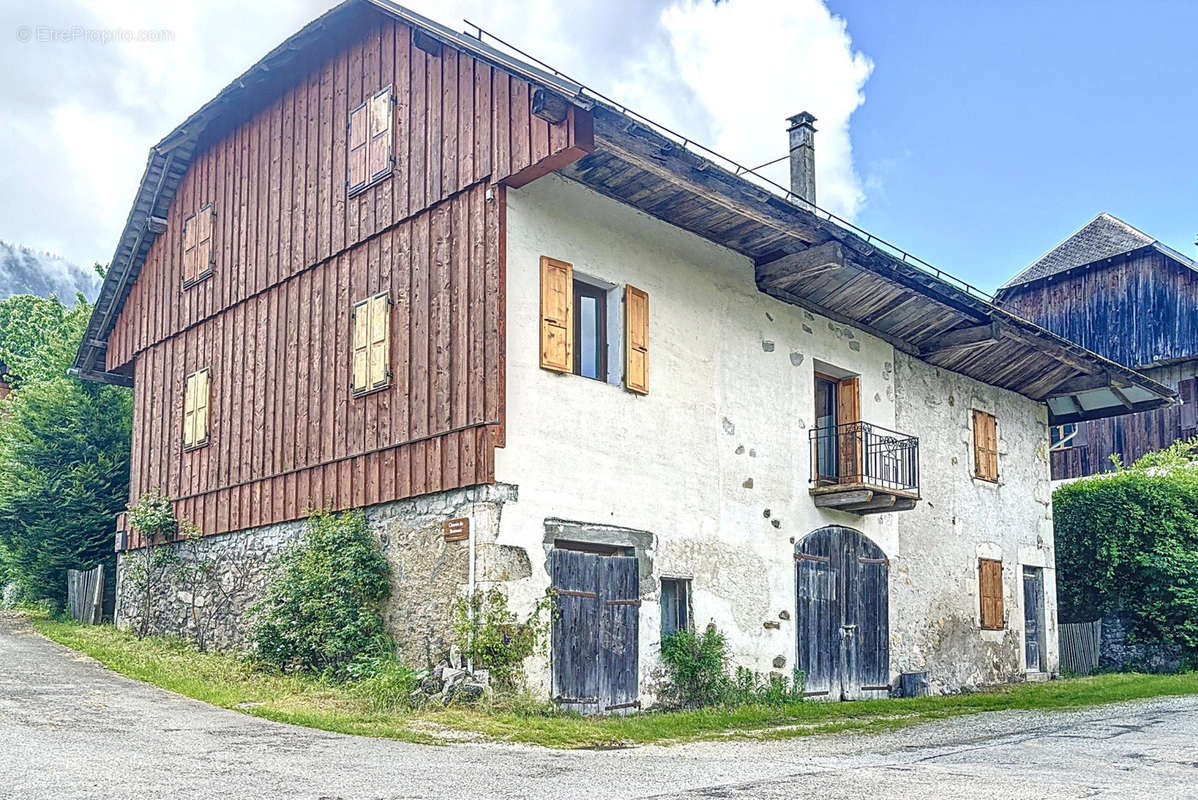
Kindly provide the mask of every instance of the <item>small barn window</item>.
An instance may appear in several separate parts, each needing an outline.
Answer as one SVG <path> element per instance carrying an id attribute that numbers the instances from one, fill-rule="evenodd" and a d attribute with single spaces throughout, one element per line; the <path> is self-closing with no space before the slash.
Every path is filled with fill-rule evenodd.
<path id="1" fill-rule="evenodd" d="M 978 562 L 980 605 L 980 620 L 981 628 L 985 630 L 1002 630 L 1004 625 L 1002 569 L 1002 561 L 994 559 L 979 558 Z"/>
<path id="2" fill-rule="evenodd" d="M 974 409 L 973 414 L 974 476 L 980 479 L 992 482 L 997 482 L 999 476 L 996 419 L 992 414 Z"/>
<path id="3" fill-rule="evenodd" d="M 1192 432 L 1198 429 L 1198 378 L 1189 378 L 1180 381 L 1178 387 L 1179 398 L 1181 403 L 1179 411 L 1180 421 L 1180 427 L 1185 431 Z"/>
<path id="4" fill-rule="evenodd" d="M 369 99 L 350 112 L 348 123 L 348 139 L 347 192 L 352 195 L 393 174 L 394 166 L 393 143 L 393 119 L 394 97 L 391 85 L 377 92 Z"/>
<path id="5" fill-rule="evenodd" d="M 691 580 L 687 579 L 675 578 L 662 578 L 661 583 L 661 634 L 663 638 L 680 630 L 691 630 L 690 597 Z"/>
<path id="6" fill-rule="evenodd" d="M 185 449 L 193 449 L 208 444 L 210 398 L 211 382 L 209 369 L 205 368 L 187 376 L 185 382 L 183 445 Z"/>
<path id="7" fill-rule="evenodd" d="M 215 252 L 214 246 L 215 216 L 215 207 L 212 202 L 202 206 L 197 213 L 190 216 L 184 221 L 182 262 L 183 266 L 182 280 L 184 288 L 191 286 L 212 274 L 214 268 Z"/>
<path id="8" fill-rule="evenodd" d="M 1078 423 L 1067 423 L 1065 424 L 1052 426 L 1050 430 L 1050 450 L 1062 450 L 1075 446 L 1078 429 Z"/>
<path id="9" fill-rule="evenodd" d="M 352 347 L 352 390 L 355 397 L 390 386 L 391 377 L 390 360 L 390 314 L 391 304 L 389 293 L 383 292 L 354 304 L 352 315 L 353 328 Z"/>

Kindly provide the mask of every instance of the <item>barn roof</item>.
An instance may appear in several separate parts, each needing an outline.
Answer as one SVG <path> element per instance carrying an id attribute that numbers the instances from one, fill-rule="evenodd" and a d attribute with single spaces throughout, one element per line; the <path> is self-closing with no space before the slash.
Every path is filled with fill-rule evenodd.
<path id="1" fill-rule="evenodd" d="M 156 235 L 162 231 L 172 199 L 193 158 L 202 130 L 287 77 L 286 66 L 300 54 L 328 44 L 372 6 L 457 48 L 554 92 L 593 114 L 596 151 L 561 169 L 560 174 L 753 259 L 760 291 L 872 334 L 932 364 L 1047 403 L 1052 421 L 1060 423 L 1171 405 L 1175 393 L 1148 378 L 1051 333 L 996 306 L 991 297 L 831 213 L 797 199 L 783 187 L 592 90 L 521 53 L 521 59 L 474 36 L 458 33 L 387 0 L 346 0 L 287 39 L 154 146 L 75 363 L 79 375 L 92 380 L 130 384 L 132 376 L 106 372 L 107 339 Z"/>
<path id="2" fill-rule="evenodd" d="M 1120 219 L 1106 212 L 1102 212 L 1004 284 L 999 291 L 1031 283 L 1081 267 L 1147 247 L 1156 249 L 1187 268 L 1198 270 L 1198 265 L 1194 261 Z"/>

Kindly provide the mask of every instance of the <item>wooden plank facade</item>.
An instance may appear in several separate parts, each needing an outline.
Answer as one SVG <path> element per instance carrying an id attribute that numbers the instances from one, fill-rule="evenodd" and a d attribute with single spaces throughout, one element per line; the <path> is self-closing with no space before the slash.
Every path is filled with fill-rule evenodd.
<path id="1" fill-rule="evenodd" d="M 1194 412 L 1198 379 L 1198 272 L 1154 247 L 1144 247 L 1042 279 L 1005 288 L 998 294 L 1001 306 L 1110 359 L 1138 368 L 1143 374 L 1180 393 L 1181 405 L 1079 423 L 1069 446 L 1053 450 L 1050 456 L 1053 479 L 1073 478 L 1113 470 L 1111 456 L 1117 455 L 1125 465 L 1147 453 L 1163 449 L 1179 439 L 1198 435 L 1198 416 Z"/>
<path id="2" fill-rule="evenodd" d="M 135 374 L 131 499 L 159 487 L 176 500 L 178 512 L 210 534 L 298 518 L 310 507 L 357 507 L 493 480 L 493 449 L 504 441 L 504 185 L 521 185 L 592 148 L 588 113 L 572 106 L 563 122 L 551 123 L 531 115 L 532 84 L 451 46 L 432 54 L 414 44 L 411 26 L 372 10 L 335 46 L 297 58 L 291 84 L 264 96 L 258 107 L 236 107 L 201 134 L 194 159 L 171 204 L 165 231 L 155 241 L 108 339 L 107 370 Z M 393 86 L 394 172 L 351 195 L 346 190 L 349 113 L 386 86 Z M 390 386 L 362 397 L 351 397 L 351 313 L 354 303 L 383 291 L 391 296 Z M 211 368 L 211 426 L 208 445 L 183 451 L 184 376 Z M 212 273 L 183 287 L 184 222 L 210 203 L 214 206 Z"/>

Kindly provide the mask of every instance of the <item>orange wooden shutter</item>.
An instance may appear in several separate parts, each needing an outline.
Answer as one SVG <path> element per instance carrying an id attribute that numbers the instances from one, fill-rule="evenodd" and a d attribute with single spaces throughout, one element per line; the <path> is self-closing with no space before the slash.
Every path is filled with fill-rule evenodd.
<path id="1" fill-rule="evenodd" d="M 369 334 L 370 322 L 370 299 L 358 302 L 354 305 L 352 314 L 353 320 L 352 355 L 352 376 L 351 380 L 352 390 L 356 393 L 361 393 L 369 390 L 369 350 L 370 338 Z"/>
<path id="2" fill-rule="evenodd" d="M 860 422 L 860 397 L 859 378 L 853 377 L 837 381 L 837 424 L 844 427 L 838 427 L 840 481 L 844 483 L 858 483 L 863 481 L 863 438 L 860 426 L 851 424 Z"/>
<path id="3" fill-rule="evenodd" d="M 980 596 L 981 628 L 989 630 L 1002 630 L 1004 626 L 1002 572 L 1002 562 L 994 559 L 979 559 L 978 563 Z"/>
<path id="4" fill-rule="evenodd" d="M 390 173 L 393 168 L 392 145 L 392 134 L 393 102 L 392 87 L 388 86 L 374 95 L 370 104 L 368 156 L 368 180 L 374 180 Z"/>
<path id="5" fill-rule="evenodd" d="M 998 462 L 996 420 L 994 416 L 986 412 L 973 410 L 974 455 L 975 459 L 975 476 L 988 481 L 998 481 Z"/>
<path id="6" fill-rule="evenodd" d="M 194 430 L 194 444 L 198 446 L 206 443 L 208 439 L 210 399 L 210 370 L 204 369 L 197 373 L 196 380 L 197 384 L 195 394 L 196 400 Z"/>
<path id="7" fill-rule="evenodd" d="M 213 254 L 214 250 L 213 243 L 214 219 L 215 213 L 214 204 L 210 203 L 202 207 L 196 218 L 196 239 L 194 273 L 193 278 L 197 280 L 205 276 L 212 270 L 214 262 Z"/>
<path id="8" fill-rule="evenodd" d="M 573 271 L 571 263 L 541 256 L 541 367 L 560 372 L 571 372 L 573 368 Z"/>
<path id="9" fill-rule="evenodd" d="M 647 394 L 649 390 L 649 301 L 647 293 L 627 284 L 625 291 L 626 343 L 626 386 L 628 390 L 641 394 Z"/>
<path id="10" fill-rule="evenodd" d="M 366 185 L 368 178 L 368 165 L 367 161 L 368 137 L 369 104 L 363 103 L 350 113 L 348 125 L 348 166 L 347 189 L 352 191 Z"/>
<path id="11" fill-rule="evenodd" d="M 185 220 L 183 232 L 183 253 L 182 257 L 183 281 L 186 286 L 196 279 L 197 271 L 197 215 L 193 214 Z"/>

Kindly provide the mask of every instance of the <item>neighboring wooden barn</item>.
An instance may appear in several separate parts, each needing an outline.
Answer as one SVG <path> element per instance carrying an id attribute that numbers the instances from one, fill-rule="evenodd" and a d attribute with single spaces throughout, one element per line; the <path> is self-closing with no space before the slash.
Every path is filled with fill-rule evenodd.
<path id="1" fill-rule="evenodd" d="M 1111 455 L 1118 455 L 1124 464 L 1198 432 L 1198 263 L 1111 215 L 1104 212 L 1004 285 L 997 294 L 999 304 L 1059 335 L 1135 369 L 1178 391 L 1180 405 L 1054 427 L 1051 471 L 1054 479 L 1074 478 L 1112 469 Z"/>

